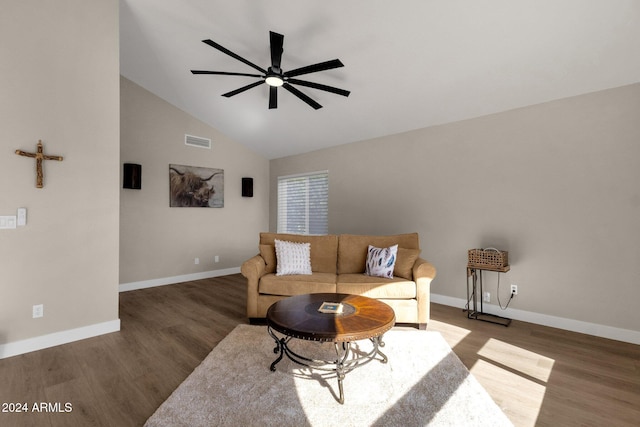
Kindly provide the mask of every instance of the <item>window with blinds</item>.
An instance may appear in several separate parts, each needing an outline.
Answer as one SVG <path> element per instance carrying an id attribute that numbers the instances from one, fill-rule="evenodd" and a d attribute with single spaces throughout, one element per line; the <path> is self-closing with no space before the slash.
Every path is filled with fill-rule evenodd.
<path id="1" fill-rule="evenodd" d="M 309 234 L 328 234 L 328 171 L 304 174 L 278 177 L 278 213 L 277 232 L 282 233 Z"/>

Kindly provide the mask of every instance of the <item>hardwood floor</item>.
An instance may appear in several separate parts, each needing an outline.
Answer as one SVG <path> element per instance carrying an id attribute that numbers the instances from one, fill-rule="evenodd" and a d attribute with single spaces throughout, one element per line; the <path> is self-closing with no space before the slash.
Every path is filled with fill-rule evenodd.
<path id="1" fill-rule="evenodd" d="M 120 332 L 0 360 L 0 403 L 28 403 L 29 413 L 0 413 L 0 426 L 140 426 L 223 338 L 238 324 L 247 322 L 245 315 L 246 295 L 244 279 L 239 274 L 129 292 L 120 294 Z M 432 318 L 427 329 L 441 332 L 458 356 L 494 399 L 516 426 L 637 426 L 640 419 L 640 346 L 613 341 L 515 321 L 508 328 L 468 319 L 460 309 L 432 304 Z M 50 412 L 32 412 L 33 404 L 48 403 Z M 71 403 L 71 412 L 66 412 L 65 403 Z"/>
<path id="2" fill-rule="evenodd" d="M 454 351 L 489 393 L 516 426 L 640 426 L 640 346 L 620 342 L 517 321 L 513 321 L 509 327 L 467 319 L 461 310 L 432 303 L 431 321 L 427 329 L 440 331 Z"/>

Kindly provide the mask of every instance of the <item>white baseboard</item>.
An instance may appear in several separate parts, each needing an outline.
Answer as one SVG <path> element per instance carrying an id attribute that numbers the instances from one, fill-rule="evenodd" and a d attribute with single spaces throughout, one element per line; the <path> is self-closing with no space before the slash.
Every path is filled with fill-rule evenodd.
<path id="1" fill-rule="evenodd" d="M 120 331 L 120 319 L 110 321 L 78 328 L 53 333 L 23 340 L 4 344 L 0 344 L 0 359 L 6 358 L 64 344 L 113 332 Z"/>
<path id="2" fill-rule="evenodd" d="M 493 304 L 484 303 L 483 308 L 486 313 L 541 325 L 600 337 L 640 345 L 640 331 L 635 331 L 564 318 L 532 312 L 510 308 L 503 310 Z M 450 306 L 464 308 L 466 304 L 466 300 L 437 294 L 431 294 L 431 302 Z"/>
<path id="3" fill-rule="evenodd" d="M 159 286 L 169 285 L 178 283 L 228 275 L 240 273 L 240 266 L 231 268 L 209 271 L 190 274 L 177 276 L 154 279 L 136 282 L 124 283 L 119 285 L 119 291 L 123 292 Z"/>

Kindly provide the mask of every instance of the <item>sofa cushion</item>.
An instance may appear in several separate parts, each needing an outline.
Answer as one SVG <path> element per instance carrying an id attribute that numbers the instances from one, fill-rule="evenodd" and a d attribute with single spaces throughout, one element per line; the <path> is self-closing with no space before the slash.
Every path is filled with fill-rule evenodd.
<path id="1" fill-rule="evenodd" d="M 397 244 L 399 248 L 414 249 L 419 249 L 419 238 L 417 233 L 411 233 L 407 234 L 403 234 L 384 236 L 351 235 L 347 234 L 339 235 L 338 254 L 338 274 L 364 273 L 368 246 L 371 245 L 378 247 L 388 247 Z"/>
<path id="2" fill-rule="evenodd" d="M 300 275 L 278 276 L 274 274 L 266 274 L 261 278 L 258 287 L 259 294 L 266 294 L 290 296 L 311 293 L 336 293 L 336 275 L 333 273 L 314 273 L 311 275 Z"/>
<path id="3" fill-rule="evenodd" d="M 277 257 L 276 274 L 277 276 L 286 275 L 296 275 L 294 274 L 308 275 L 312 275 L 310 255 L 310 243 L 298 243 L 283 241 L 276 239 L 275 241 L 276 259 Z"/>
<path id="4" fill-rule="evenodd" d="M 390 279 L 378 277 L 368 276 L 361 274 L 342 274 L 338 276 L 338 280 L 336 288 L 336 292 L 341 293 L 361 295 L 373 298 L 402 299 L 411 299 L 416 298 L 416 287 L 415 282 L 400 278 L 394 278 Z"/>
<path id="5" fill-rule="evenodd" d="M 365 266 L 365 275 L 372 276 L 389 278 L 393 278 L 393 274 L 397 256 L 398 246 L 397 244 L 387 248 L 380 248 L 370 245 L 368 247 L 367 259 Z"/>
<path id="6" fill-rule="evenodd" d="M 266 265 L 265 270 L 266 273 L 276 273 L 276 257 L 275 246 L 273 245 L 260 244 L 259 247 L 260 254 L 264 260 Z"/>
<path id="7" fill-rule="evenodd" d="M 260 235 L 260 245 L 275 245 L 275 239 L 293 242 L 306 242 L 310 243 L 311 265 L 313 272 L 331 273 L 335 274 L 336 272 L 338 245 L 338 235 L 329 235 L 315 236 L 291 234 L 275 233 L 262 232 Z"/>
<path id="8" fill-rule="evenodd" d="M 419 249 L 412 249 L 398 248 L 398 252 L 393 274 L 394 276 L 404 278 L 408 280 L 413 280 L 413 267 L 421 252 Z"/>

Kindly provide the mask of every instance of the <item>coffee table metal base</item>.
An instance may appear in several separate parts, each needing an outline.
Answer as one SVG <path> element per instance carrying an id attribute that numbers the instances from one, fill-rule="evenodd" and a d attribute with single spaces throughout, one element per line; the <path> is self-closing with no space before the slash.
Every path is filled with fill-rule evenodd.
<path id="1" fill-rule="evenodd" d="M 275 371 L 278 363 L 282 360 L 285 355 L 292 361 L 300 365 L 322 371 L 331 372 L 335 372 L 338 380 L 339 394 L 339 403 L 343 405 L 344 401 L 343 380 L 348 372 L 373 360 L 378 360 L 382 363 L 387 363 L 388 359 L 386 355 L 379 349 L 385 345 L 382 339 L 382 335 L 369 338 L 373 345 L 372 350 L 365 354 L 360 353 L 352 350 L 352 342 L 348 341 L 340 342 L 333 342 L 336 354 L 336 359 L 331 361 L 314 359 L 300 355 L 293 351 L 288 344 L 294 337 L 283 335 L 282 337 L 278 337 L 272 328 L 268 326 L 268 332 L 275 342 L 275 346 L 273 350 L 278 355 L 270 367 L 270 371 Z M 375 356 L 380 356 L 379 360 Z"/>

